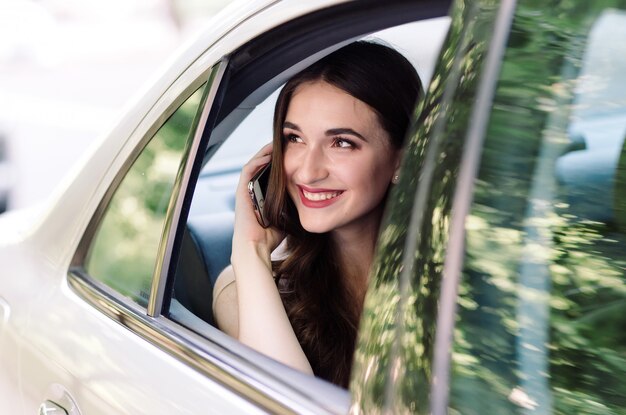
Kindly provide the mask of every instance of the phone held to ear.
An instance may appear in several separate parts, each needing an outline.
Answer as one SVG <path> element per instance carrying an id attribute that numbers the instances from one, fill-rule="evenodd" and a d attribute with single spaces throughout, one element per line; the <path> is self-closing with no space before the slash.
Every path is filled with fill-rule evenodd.
<path id="1" fill-rule="evenodd" d="M 269 226 L 264 214 L 264 207 L 265 197 L 269 181 L 269 177 L 271 168 L 271 163 L 268 163 L 257 172 L 248 183 L 248 191 L 252 200 L 255 212 L 255 214 L 260 225 L 265 228 Z"/>

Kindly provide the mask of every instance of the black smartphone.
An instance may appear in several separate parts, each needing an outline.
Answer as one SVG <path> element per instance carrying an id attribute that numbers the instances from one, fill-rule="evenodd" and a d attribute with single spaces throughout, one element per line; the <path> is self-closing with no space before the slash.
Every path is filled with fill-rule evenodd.
<path id="1" fill-rule="evenodd" d="M 268 163 L 257 172 L 248 183 L 248 191 L 252 200 L 257 219 L 260 225 L 264 227 L 268 227 L 268 222 L 264 214 L 264 204 L 270 175 L 271 163 Z"/>

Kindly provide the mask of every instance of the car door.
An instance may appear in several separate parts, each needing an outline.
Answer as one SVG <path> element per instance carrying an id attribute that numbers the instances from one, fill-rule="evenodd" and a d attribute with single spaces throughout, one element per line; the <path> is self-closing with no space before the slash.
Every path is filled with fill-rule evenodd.
<path id="1" fill-rule="evenodd" d="M 18 369 L 25 412 L 62 410 L 72 414 L 87 413 L 340 413 L 348 410 L 350 393 L 318 379 L 303 375 L 251 350 L 217 330 L 184 297 L 195 292 L 192 285 L 180 287 L 181 264 L 191 267 L 199 257 L 186 249 L 187 221 L 200 171 L 256 101 L 283 83 L 286 76 L 343 43 L 394 25 L 446 15 L 448 2 L 433 1 L 351 2 L 334 5 L 332 1 L 314 4 L 286 1 L 250 5 L 233 29 L 224 30 L 218 37 L 204 38 L 210 44 L 192 46 L 196 58 L 178 61 L 167 74 L 170 83 L 158 94 L 152 89 L 140 103 L 140 111 L 132 114 L 103 142 L 58 200 L 29 241 L 34 261 L 24 268 L 23 286 L 37 287 L 20 316 L 27 323 L 20 328 Z"/>
<path id="2" fill-rule="evenodd" d="M 147 128 L 140 143 L 125 163 L 101 203 L 84 235 L 67 279 L 58 287 L 54 279 L 48 277 L 38 289 L 39 294 L 31 305 L 27 326 L 22 328 L 26 345 L 21 348 L 20 361 L 21 390 L 25 398 L 24 413 L 35 412 L 38 404 L 44 413 L 65 411 L 70 414 L 97 413 L 198 413 L 206 410 L 208 402 L 213 412 L 255 413 L 256 409 L 247 402 L 239 399 L 224 386 L 203 377 L 135 334 L 155 324 L 149 315 L 149 302 L 154 270 L 158 268 L 161 261 L 159 242 L 170 206 L 177 172 L 185 164 L 203 105 L 218 86 L 222 65 L 218 65 L 200 72 L 197 78 L 175 96 L 165 113 L 165 119 Z"/>
<path id="3" fill-rule="evenodd" d="M 194 334 L 177 326 L 171 327 L 159 321 L 163 289 L 156 278 L 168 254 L 160 238 L 177 211 L 181 182 L 176 179 L 191 169 L 213 101 L 220 86 L 229 53 L 236 47 L 277 22 L 285 21 L 311 10 L 311 5 L 286 12 L 281 4 L 269 9 L 253 4 L 243 7 L 233 20 L 235 28 L 219 27 L 201 39 L 169 69 L 162 80 L 148 92 L 92 154 L 44 216 L 42 223 L 15 250 L 13 266 L 20 271 L 11 289 L 19 294 L 7 296 L 13 305 L 10 318 L 3 302 L 2 319 L 9 321 L 3 331 L 14 361 L 6 360 L 16 387 L 15 401 L 23 413 L 63 411 L 70 413 L 263 413 L 264 403 L 254 405 L 233 390 L 232 383 L 222 378 L 219 366 L 211 366 L 210 376 L 199 374 L 197 367 L 219 359 L 219 347 L 212 349 L 217 357 L 189 362 L 182 359 Z M 151 336 L 155 326 L 178 334 L 176 343 Z M 250 26 L 238 28 L 240 21 L 247 21 Z M 267 13 L 251 19 L 260 10 Z"/>
<path id="4" fill-rule="evenodd" d="M 356 412 L 443 413 L 483 414 L 488 413 L 622 413 L 626 408 L 626 393 L 622 385 L 626 367 L 625 308 L 626 242 L 624 198 L 626 114 L 623 43 L 621 39 L 626 6 L 623 1 L 584 2 L 488 1 L 457 1 L 452 10 L 452 25 L 430 91 L 410 138 L 399 183 L 392 193 L 363 318 L 352 383 Z"/>

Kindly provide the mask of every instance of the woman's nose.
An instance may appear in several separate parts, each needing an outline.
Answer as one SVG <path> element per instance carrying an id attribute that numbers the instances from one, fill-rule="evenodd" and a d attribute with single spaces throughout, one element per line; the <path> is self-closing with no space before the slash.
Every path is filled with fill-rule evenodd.
<path id="1" fill-rule="evenodd" d="M 311 184 L 328 177 L 327 160 L 322 149 L 316 146 L 310 146 L 304 150 L 299 161 L 298 172 L 298 180 L 304 184 Z"/>

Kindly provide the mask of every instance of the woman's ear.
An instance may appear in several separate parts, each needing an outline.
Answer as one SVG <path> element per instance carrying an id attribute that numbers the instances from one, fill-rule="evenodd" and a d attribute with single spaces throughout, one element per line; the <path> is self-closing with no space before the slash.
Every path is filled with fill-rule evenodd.
<path id="1" fill-rule="evenodd" d="M 392 184 L 397 184 L 399 180 L 400 168 L 403 154 L 403 150 L 400 149 L 396 151 L 396 153 L 394 163 L 394 173 L 391 180 Z"/>

